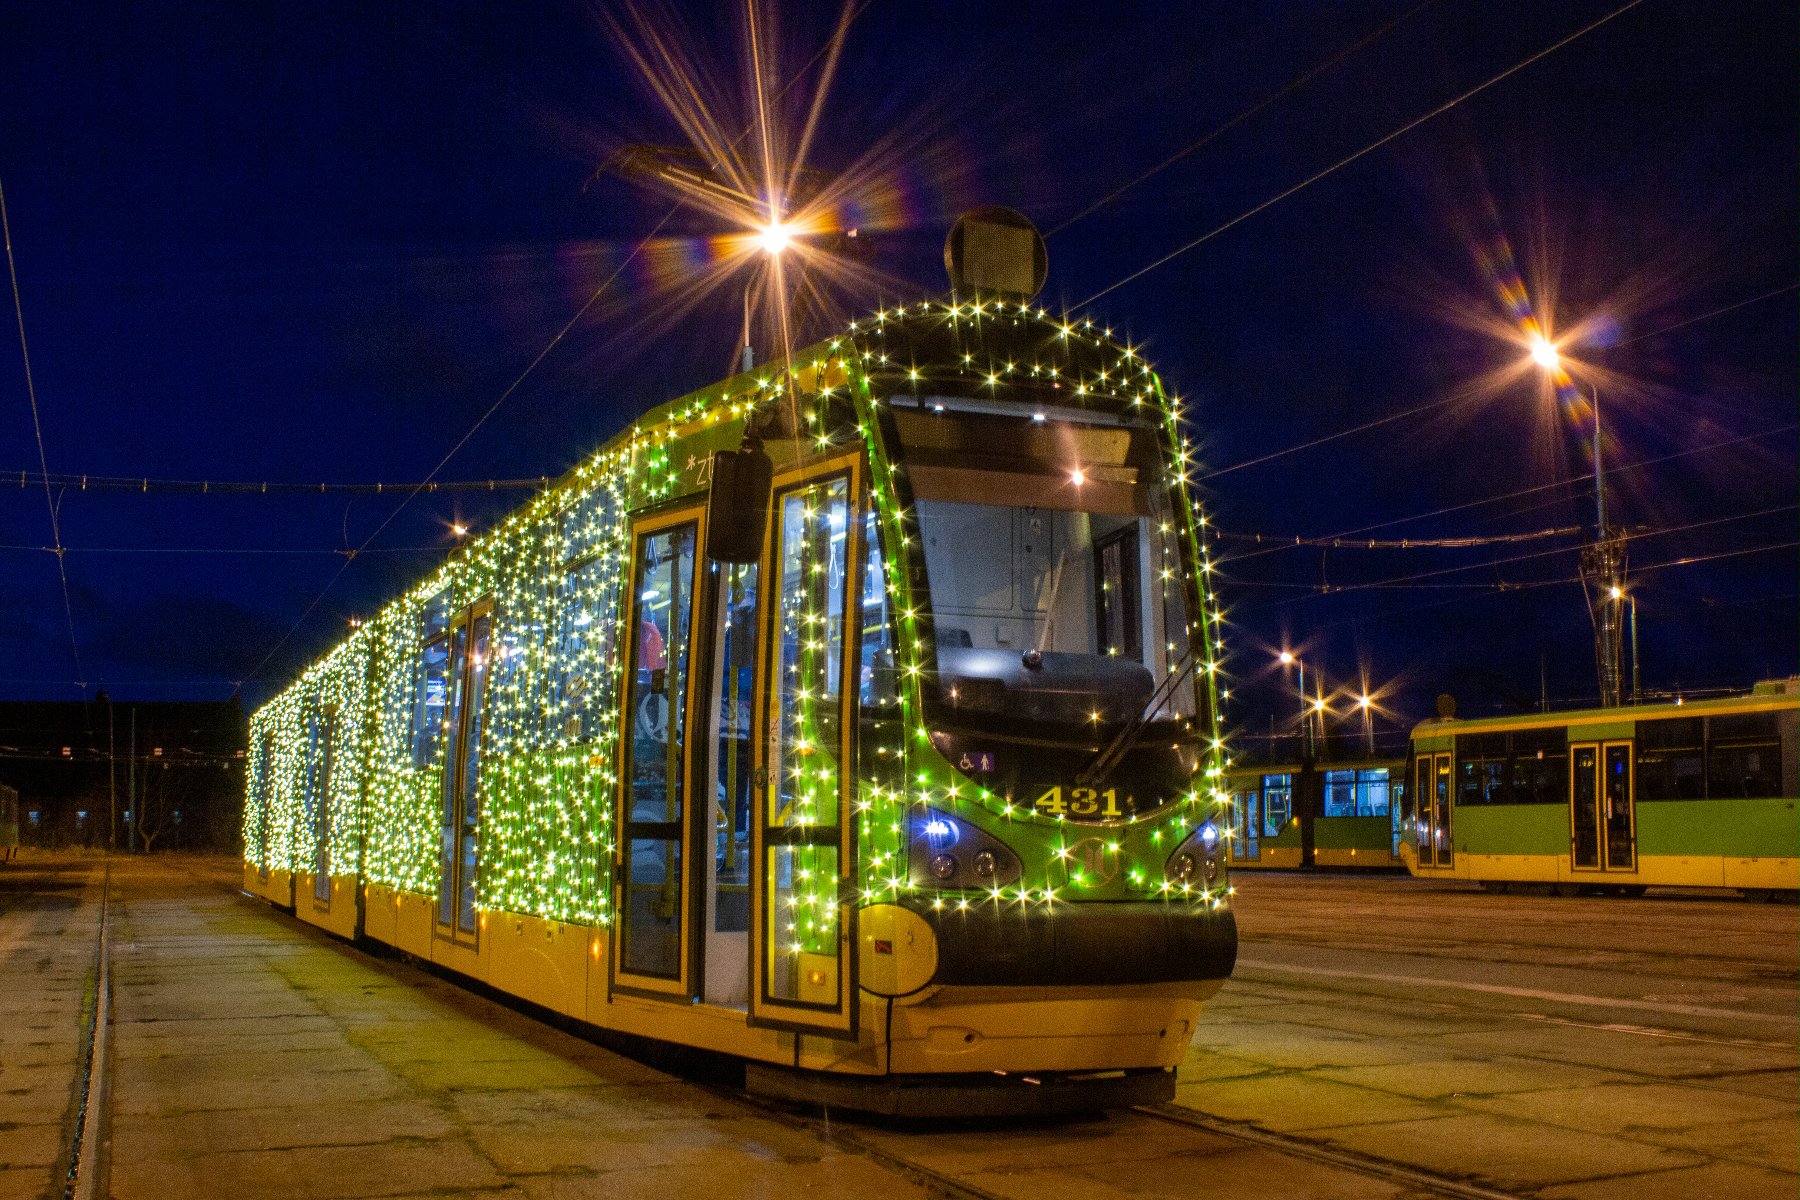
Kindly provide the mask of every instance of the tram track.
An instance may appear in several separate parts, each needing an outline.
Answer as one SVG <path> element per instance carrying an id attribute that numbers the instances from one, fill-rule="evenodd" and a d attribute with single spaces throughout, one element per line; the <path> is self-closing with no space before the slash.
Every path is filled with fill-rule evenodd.
<path id="1" fill-rule="evenodd" d="M 1150 1121 L 1194 1135 L 1192 1145 L 1159 1146 L 1159 1156 L 1203 1163 L 1207 1155 L 1218 1153 L 1219 1138 L 1251 1149 L 1395 1184 L 1408 1196 L 1427 1195 L 1454 1200 L 1524 1200 L 1521 1195 L 1371 1155 L 1214 1116 L 1175 1104 L 1143 1105 L 1085 1119 L 1117 1126 L 1104 1135 L 1105 1140 L 1142 1143 L 1141 1132 L 1130 1127 L 1135 1120 Z M 815 1115 L 729 1087 L 708 1088 L 718 1097 L 754 1108 L 763 1116 L 816 1137 L 838 1149 L 856 1153 L 924 1187 L 929 1194 L 959 1200 L 1018 1200 L 1020 1193 L 981 1186 L 930 1160 L 945 1152 L 937 1141 L 948 1134 L 991 1129 L 1003 1132 L 1040 1128 L 1027 1120 L 952 1123 L 948 1129 L 850 1123 L 834 1120 L 828 1108 Z M 1119 1155 L 1108 1156 L 1104 1144 L 1085 1129 L 1079 1138 L 1086 1154 L 1099 1161 L 1132 1162 L 1133 1155 L 1123 1146 Z M 1056 1118 L 1050 1122 L 1080 1123 L 1084 1118 Z"/>
<path id="2" fill-rule="evenodd" d="M 89 1200 L 102 1195 L 105 1166 L 102 1153 L 107 1094 L 111 1063 L 111 954 L 109 918 L 112 864 L 107 863 L 102 876 L 91 995 L 87 999 L 80 1072 L 76 1081 L 73 1124 L 62 1191 L 63 1200 Z"/>
<path id="3" fill-rule="evenodd" d="M 1243 1123 L 1224 1120 L 1175 1105 L 1141 1106 L 1133 1111 L 1150 1118 L 1203 1131 L 1219 1136 L 1381 1179 L 1435 1195 L 1466 1200 L 1522 1200 L 1518 1194 L 1490 1188 L 1388 1160 L 1284 1134 L 1275 1133 Z"/>

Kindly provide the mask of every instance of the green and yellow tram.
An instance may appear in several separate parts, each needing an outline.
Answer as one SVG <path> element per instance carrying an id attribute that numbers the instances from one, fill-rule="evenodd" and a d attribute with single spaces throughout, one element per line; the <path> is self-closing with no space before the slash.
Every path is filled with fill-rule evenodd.
<path id="1" fill-rule="evenodd" d="M 1222 646 L 1202 517 L 1186 489 L 1191 454 L 1174 401 L 1139 352 L 1086 322 L 990 294 L 890 307 L 794 357 L 790 370 L 756 369 L 656 409 L 356 630 L 252 717 L 245 829 L 247 889 L 340 936 L 369 938 L 592 1026 L 740 1056 L 753 1089 L 883 1111 L 1025 1111 L 1166 1098 L 1203 1005 L 1231 972 L 1237 943 L 1220 828 L 1225 808 L 1214 681 Z"/>
<path id="2" fill-rule="evenodd" d="M 1407 759 L 1369 758 L 1338 762 L 1230 763 L 1225 776 L 1232 805 L 1227 836 L 1231 866 L 1250 869 L 1400 869 L 1401 810 L 1408 776 Z"/>
<path id="3" fill-rule="evenodd" d="M 1587 891 L 1639 895 L 1649 886 L 1724 888 L 1768 898 L 1800 895 L 1800 680 L 1760 683 L 1747 696 L 1490 719 L 1432 719 L 1412 731 L 1413 789 L 1402 830 L 1401 857 L 1414 876 L 1473 880 L 1500 892 L 1514 886 L 1550 887 L 1567 896 Z"/>

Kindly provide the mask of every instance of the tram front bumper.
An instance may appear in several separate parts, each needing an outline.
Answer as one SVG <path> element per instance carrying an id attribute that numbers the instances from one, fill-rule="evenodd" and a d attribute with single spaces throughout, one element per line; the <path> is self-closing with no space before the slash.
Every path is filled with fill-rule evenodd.
<path id="1" fill-rule="evenodd" d="M 1157 901 L 1064 903 L 1050 909 L 1026 910 L 983 904 L 961 909 L 914 908 L 932 928 L 937 941 L 937 969 L 930 982 L 936 986 L 1075 987 L 1216 982 L 1230 977 L 1238 947 L 1235 919 L 1230 908 Z"/>

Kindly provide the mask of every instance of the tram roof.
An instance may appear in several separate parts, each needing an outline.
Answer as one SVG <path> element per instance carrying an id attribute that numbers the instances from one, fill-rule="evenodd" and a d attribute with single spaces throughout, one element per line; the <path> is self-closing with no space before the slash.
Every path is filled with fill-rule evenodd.
<path id="1" fill-rule="evenodd" d="M 1471 718 L 1428 718 L 1413 728 L 1413 738 L 1495 731 L 1629 723 L 1636 721 L 1742 712 L 1765 712 L 1800 708 L 1800 676 L 1787 679 L 1761 682 L 1748 692 L 1729 696 L 1692 699 L 1679 698 L 1645 704 Z"/>
<path id="2" fill-rule="evenodd" d="M 610 458 L 639 445 L 655 447 L 706 433 L 723 442 L 713 448 L 736 447 L 752 406 L 778 397 L 781 376 L 790 374 L 797 394 L 815 397 L 863 380 L 880 396 L 902 393 L 954 396 L 1092 412 L 1114 418 L 1139 414 L 1154 421 L 1180 413 L 1181 400 L 1164 396 L 1159 378 L 1134 344 L 1115 340 L 1112 330 L 1090 318 L 1059 314 L 1031 302 L 985 295 L 969 298 L 951 295 L 883 307 L 851 321 L 843 331 L 792 353 L 790 368 L 770 363 L 736 374 L 649 409 L 555 480 L 451 552 L 444 564 L 381 604 L 381 614 L 434 593 L 454 564 L 515 533 L 523 525 L 557 511 L 567 502 L 563 495 L 593 486 L 598 468 Z M 300 691 L 365 634 L 367 621 L 299 671 L 268 703 Z"/>

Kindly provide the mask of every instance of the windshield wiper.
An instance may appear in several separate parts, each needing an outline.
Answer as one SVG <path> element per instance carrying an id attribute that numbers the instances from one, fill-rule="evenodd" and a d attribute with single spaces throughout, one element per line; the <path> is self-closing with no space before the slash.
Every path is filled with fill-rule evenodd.
<path id="1" fill-rule="evenodd" d="M 1185 677 L 1191 673 L 1198 661 L 1194 649 L 1190 648 L 1153 692 L 1137 717 L 1127 723 L 1105 747 L 1076 774 L 1076 783 L 1087 787 L 1112 771 L 1148 728 L 1154 713 L 1169 699 Z"/>

